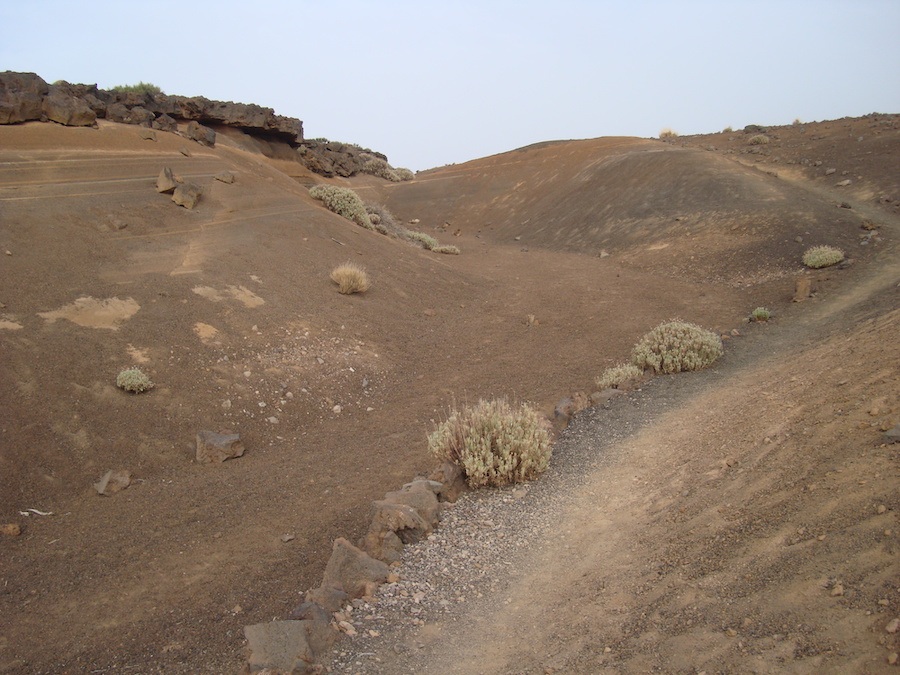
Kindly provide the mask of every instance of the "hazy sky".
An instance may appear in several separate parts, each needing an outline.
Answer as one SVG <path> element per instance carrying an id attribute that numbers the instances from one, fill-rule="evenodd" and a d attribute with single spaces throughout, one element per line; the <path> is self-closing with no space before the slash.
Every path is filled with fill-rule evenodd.
<path id="1" fill-rule="evenodd" d="M 619 135 L 655 136 L 666 126 L 686 135 L 754 124 L 783 124 L 900 110 L 900 0 L 606 1 L 381 0 L 151 1 L 0 0 L 0 70 L 35 72 L 49 82 L 96 83 L 102 88 L 142 81 L 155 83 L 167 93 L 259 104 L 304 121 L 304 135 L 356 143 L 386 153 L 392 164 L 418 170 L 477 158 L 546 140 Z"/>

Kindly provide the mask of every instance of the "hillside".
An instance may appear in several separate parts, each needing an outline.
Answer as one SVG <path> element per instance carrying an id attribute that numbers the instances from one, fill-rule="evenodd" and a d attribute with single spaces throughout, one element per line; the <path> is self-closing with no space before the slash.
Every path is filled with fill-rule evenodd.
<path id="1" fill-rule="evenodd" d="M 97 128 L 69 128 L 34 122 L 0 128 L 0 343 L 3 352 L 0 523 L 19 524 L 23 535 L 2 538 L 0 672 L 137 671 L 233 673 L 244 664 L 242 626 L 285 617 L 319 581 L 335 536 L 356 540 L 367 527 L 371 501 L 431 468 L 423 437 L 454 402 L 506 395 L 534 401 L 549 415 L 559 397 L 590 387 L 604 368 L 624 360 L 637 337 L 664 319 L 680 316 L 731 336 L 726 362 L 741 353 L 747 313 L 760 304 L 775 310 L 778 326 L 802 323 L 816 311 L 838 320 L 844 309 L 826 304 L 848 289 L 862 289 L 848 311 L 874 298 L 873 313 L 838 324 L 850 332 L 881 316 L 896 325 L 896 203 L 900 201 L 897 116 L 847 122 L 879 133 L 862 154 L 857 127 L 830 135 L 785 126 L 766 151 L 780 151 L 777 175 L 748 166 L 774 157 L 726 152 L 747 142 L 688 138 L 669 143 L 634 138 L 549 143 L 419 174 L 414 182 L 394 184 L 367 175 L 338 180 L 317 177 L 272 142 L 265 148 L 238 130 L 220 130 L 214 148 L 192 143 L 171 132 L 146 141 L 138 128 L 101 120 Z M 458 256 L 440 256 L 355 226 L 310 199 L 306 186 L 323 181 L 350 186 L 463 252 Z M 843 246 L 853 264 L 812 273 L 816 295 L 808 303 L 790 303 L 803 249 L 820 242 Z M 200 429 L 239 432 L 248 451 L 243 457 L 212 467 L 193 462 L 194 437 Z M 897 359 L 881 332 L 862 342 L 851 381 L 868 383 Z M 198 208 L 184 210 L 154 188 L 163 166 L 204 186 Z M 362 296 L 340 296 L 327 276 L 333 266 L 350 258 L 368 268 L 374 287 Z M 157 383 L 153 391 L 133 397 L 115 388 L 116 372 L 136 363 Z M 128 489 L 106 498 L 91 487 L 108 470 L 122 468 L 136 479 Z M 878 424 L 896 423 L 897 405 L 889 380 L 878 382 Z M 830 164 L 864 177 L 847 190 L 818 177 Z M 814 331 L 798 336 L 805 353 L 827 337 Z M 743 414 L 752 421 L 762 414 L 749 400 Z M 235 173 L 233 185 L 214 180 L 223 170 Z M 885 503 L 895 518 L 896 483 Z M 895 453 L 884 460 L 883 476 L 894 470 Z M 784 364 L 798 359 L 784 346 Z M 829 393 L 814 408 L 835 401 Z"/>

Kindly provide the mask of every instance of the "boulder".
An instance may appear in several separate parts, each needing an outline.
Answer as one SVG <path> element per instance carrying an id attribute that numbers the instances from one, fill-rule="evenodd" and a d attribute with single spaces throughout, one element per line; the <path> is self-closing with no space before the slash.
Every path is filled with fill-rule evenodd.
<path id="1" fill-rule="evenodd" d="M 428 480 L 413 481 L 401 490 L 387 493 L 383 501 L 389 503 L 411 507 L 429 527 L 425 535 L 430 534 L 431 529 L 439 522 L 440 504 L 437 497 Z"/>
<path id="2" fill-rule="evenodd" d="M 207 146 L 211 147 L 215 145 L 216 137 L 215 131 L 202 125 L 195 121 L 190 121 L 187 126 L 185 132 L 186 137 Z"/>
<path id="3" fill-rule="evenodd" d="M 154 119 L 151 125 L 153 128 L 161 131 L 172 132 L 177 132 L 178 128 L 176 120 L 167 114 L 163 113 Z"/>
<path id="4" fill-rule="evenodd" d="M 393 563 L 401 560 L 404 543 L 397 534 L 396 532 L 387 529 L 383 530 L 373 529 L 359 540 L 359 547 L 372 557 L 382 561 L 389 565 Z"/>
<path id="5" fill-rule="evenodd" d="M 314 604 L 321 607 L 327 612 L 335 612 L 341 609 L 350 599 L 349 595 L 341 589 L 323 586 L 306 592 L 305 598 L 306 603 Z"/>
<path id="6" fill-rule="evenodd" d="M 465 475 L 462 468 L 456 464 L 448 461 L 442 464 L 438 467 L 430 474 L 429 478 L 434 481 L 441 483 L 442 487 L 437 494 L 439 500 L 454 503 L 462 493 L 468 489 L 468 485 L 465 479 Z"/>
<path id="7" fill-rule="evenodd" d="M 333 551 L 326 568 L 323 578 L 322 586 L 341 589 L 352 598 L 367 597 L 373 594 L 379 585 L 383 584 L 387 579 L 389 571 L 387 564 L 372 557 L 343 538 L 339 538 L 334 541 Z"/>
<path id="8" fill-rule="evenodd" d="M 177 188 L 178 184 L 175 178 L 172 170 L 168 167 L 164 167 L 161 171 L 158 177 L 156 186 L 159 193 L 172 193 Z"/>
<path id="9" fill-rule="evenodd" d="M 187 182 L 178 185 L 174 190 L 172 198 L 175 203 L 190 210 L 194 208 L 199 201 L 202 194 L 202 188 L 196 184 Z"/>
<path id="10" fill-rule="evenodd" d="M 301 674 L 321 672 L 321 667 L 315 662 L 332 645 L 336 636 L 328 623 L 308 620 L 286 620 L 253 625 L 244 627 L 244 634 L 247 640 L 248 658 L 247 666 L 250 673 L 259 672 Z"/>
<path id="11" fill-rule="evenodd" d="M 92 126 L 96 123 L 97 113 L 90 107 L 86 101 L 66 93 L 54 85 L 48 95 L 43 98 L 42 110 L 47 119 L 68 126 Z"/>
<path id="12" fill-rule="evenodd" d="M 42 105 L 43 98 L 49 91 L 49 85 L 41 78 L 33 73 L 18 73 L 6 71 L 0 74 L 0 124 L 11 124 L 34 120 L 40 120 L 43 114 Z"/>
<path id="13" fill-rule="evenodd" d="M 107 106 L 105 116 L 107 120 L 119 123 L 127 123 L 126 120 L 130 118 L 130 111 L 124 104 L 116 102 L 118 103 L 113 103 Z"/>
<path id="14" fill-rule="evenodd" d="M 196 435 L 196 460 L 201 463 L 221 463 L 228 459 L 242 456 L 245 450 L 238 434 L 224 434 L 203 430 Z"/>

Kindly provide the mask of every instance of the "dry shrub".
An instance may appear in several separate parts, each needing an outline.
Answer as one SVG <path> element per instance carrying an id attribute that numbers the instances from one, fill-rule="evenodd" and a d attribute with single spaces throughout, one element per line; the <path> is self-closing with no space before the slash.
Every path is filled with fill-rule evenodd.
<path id="1" fill-rule="evenodd" d="M 356 193 L 348 188 L 324 184 L 311 187 L 308 193 L 314 198 L 321 201 L 331 211 L 367 229 L 374 229 L 366 210 L 365 205 Z"/>
<path id="2" fill-rule="evenodd" d="M 136 367 L 133 367 L 119 372 L 116 378 L 116 386 L 130 393 L 141 393 L 153 388 L 154 384 L 146 374 Z"/>
<path id="3" fill-rule="evenodd" d="M 844 255 L 843 251 L 837 248 L 825 245 L 819 245 L 811 248 L 804 252 L 802 259 L 803 264 L 809 268 L 818 269 L 838 264 L 844 260 Z"/>
<path id="4" fill-rule="evenodd" d="M 534 479 L 547 469 L 552 452 L 548 422 L 526 403 L 515 407 L 502 399 L 488 401 L 482 400 L 473 407 L 465 406 L 461 412 L 456 410 L 428 436 L 429 451 L 438 459 L 455 463 L 462 468 L 471 487 L 498 486 Z"/>
<path id="5" fill-rule="evenodd" d="M 437 253 L 445 254 L 450 255 L 459 255 L 460 250 L 457 246 L 453 245 L 440 245 L 433 248 L 432 250 Z"/>
<path id="6" fill-rule="evenodd" d="M 668 139 L 672 139 L 678 137 L 678 133 L 672 129 L 667 127 L 662 129 L 659 134 L 659 138 L 663 140 Z"/>
<path id="7" fill-rule="evenodd" d="M 409 240 L 420 244 L 424 248 L 428 250 L 433 250 L 441 245 L 439 243 L 434 237 L 425 233 L 413 230 L 406 230 L 406 236 Z"/>
<path id="8" fill-rule="evenodd" d="M 398 175 L 401 181 L 409 181 L 414 179 L 415 175 L 410 169 L 401 167 L 395 169 L 396 174 Z"/>
<path id="9" fill-rule="evenodd" d="M 721 338 L 716 334 L 694 324 L 675 319 L 661 324 L 643 336 L 633 349 L 631 362 L 641 369 L 649 369 L 658 374 L 667 374 L 701 369 L 712 363 L 724 353 Z"/>
<path id="10" fill-rule="evenodd" d="M 751 145 L 761 145 L 768 144 L 770 141 L 769 137 L 764 134 L 757 134 L 749 138 L 748 143 Z"/>
<path id="11" fill-rule="evenodd" d="M 370 288 L 370 282 L 367 273 L 364 268 L 352 262 L 346 262 L 333 269 L 330 276 L 332 280 L 338 285 L 338 289 L 341 294 L 351 294 L 364 292 Z"/>
<path id="12" fill-rule="evenodd" d="M 758 322 L 767 322 L 771 317 L 771 311 L 764 307 L 757 307 L 752 311 L 751 316 L 751 320 Z"/>
<path id="13" fill-rule="evenodd" d="M 634 364 L 626 363 L 607 369 L 596 381 L 596 385 L 600 390 L 612 388 L 627 388 L 628 385 L 635 383 L 641 380 L 643 376 L 643 370 Z"/>

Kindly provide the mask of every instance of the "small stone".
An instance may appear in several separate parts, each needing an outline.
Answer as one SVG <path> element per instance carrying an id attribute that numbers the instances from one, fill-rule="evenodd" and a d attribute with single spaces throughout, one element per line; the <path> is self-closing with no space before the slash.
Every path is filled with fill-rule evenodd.
<path id="1" fill-rule="evenodd" d="M 342 411 L 342 406 L 338 405 L 336 405 L 332 408 L 332 412 L 336 414 L 340 414 Z"/>
<path id="2" fill-rule="evenodd" d="M 199 185 L 192 183 L 183 183 L 175 188 L 173 193 L 172 200 L 177 204 L 191 211 L 198 203 L 202 194 L 202 189 Z"/>
<path id="3" fill-rule="evenodd" d="M 842 584 L 838 583 L 832 588 L 831 595 L 833 597 L 839 597 L 844 595 L 844 588 Z"/>
<path id="4" fill-rule="evenodd" d="M 347 621 L 339 621 L 338 624 L 339 629 L 351 638 L 357 635 L 357 632 L 353 625 Z"/>
<path id="5" fill-rule="evenodd" d="M 238 604 L 236 604 L 231 610 L 233 614 L 239 614 L 243 611 L 242 607 Z"/>
<path id="6" fill-rule="evenodd" d="M 108 496 L 116 493 L 127 488 L 131 483 L 131 475 L 130 471 L 123 469 L 114 471 L 112 470 L 106 472 L 97 483 L 93 484 L 94 489 L 98 492 L 99 495 Z"/>
<path id="7" fill-rule="evenodd" d="M 232 403 L 230 399 L 226 399 L 221 403 L 221 407 L 226 410 L 231 408 L 232 407 Z"/>
<path id="8" fill-rule="evenodd" d="M 284 534 L 280 538 L 283 543 L 287 543 L 295 539 L 295 535 L 291 534 Z"/>
<path id="9" fill-rule="evenodd" d="M 828 168 L 827 170 L 826 168 L 825 175 L 827 176 L 836 173 L 836 169 L 834 168 Z"/>
<path id="10" fill-rule="evenodd" d="M 179 152 L 184 156 L 186 157 L 190 157 L 192 156 L 190 151 L 187 147 L 183 146 L 179 148 Z"/>
<path id="11" fill-rule="evenodd" d="M 606 646 L 603 651 L 604 651 L 604 653 L 608 654 L 612 652 L 612 649 L 608 646 Z"/>
<path id="12" fill-rule="evenodd" d="M 818 541 L 823 541 L 826 539 L 826 535 L 824 534 L 820 535 L 817 538 Z"/>
<path id="13" fill-rule="evenodd" d="M 890 602 L 887 598 L 883 598 L 878 600 L 878 605 L 883 606 L 889 606 Z"/>
<path id="14" fill-rule="evenodd" d="M 887 658 L 887 663 L 890 665 L 897 665 L 898 661 L 900 661 L 900 655 L 896 652 L 892 652 Z"/>
<path id="15" fill-rule="evenodd" d="M 140 137 L 144 140 L 157 141 L 156 133 L 152 129 L 142 128 L 139 133 L 140 133 Z"/>
<path id="16" fill-rule="evenodd" d="M 885 630 L 888 634 L 893 634 L 897 633 L 900 628 L 900 618 L 894 618 L 886 625 Z"/>
<path id="17" fill-rule="evenodd" d="M 204 430 L 199 432 L 196 437 L 196 460 L 201 463 L 221 463 L 228 459 L 242 456 L 245 452 L 239 434 L 222 434 Z"/>
<path id="18" fill-rule="evenodd" d="M 171 168 L 166 167 L 161 170 L 157 180 L 156 188 L 159 193 L 173 193 L 177 186 L 178 186 Z"/>
<path id="19" fill-rule="evenodd" d="M 737 631 L 731 628 L 728 628 L 725 632 L 727 636 L 732 637 L 738 636 L 737 635 Z"/>
<path id="20" fill-rule="evenodd" d="M 235 176 L 233 172 L 229 171 L 223 171 L 215 174 L 214 179 L 227 184 L 232 184 L 235 180 Z"/>
<path id="21" fill-rule="evenodd" d="M 21 527 L 16 523 L 9 523 L 7 524 L 0 525 L 0 532 L 3 536 L 7 536 L 16 537 L 21 535 Z"/>
<path id="22" fill-rule="evenodd" d="M 882 504 L 878 506 L 876 510 L 877 514 L 883 514 L 887 511 L 886 505 Z"/>
<path id="23" fill-rule="evenodd" d="M 267 417 L 267 421 L 272 424 L 276 424 L 279 422 L 278 418 L 274 416 Z"/>
<path id="24" fill-rule="evenodd" d="M 835 184 L 836 187 L 845 187 L 850 185 L 852 181 L 849 179 L 845 179 Z"/>

